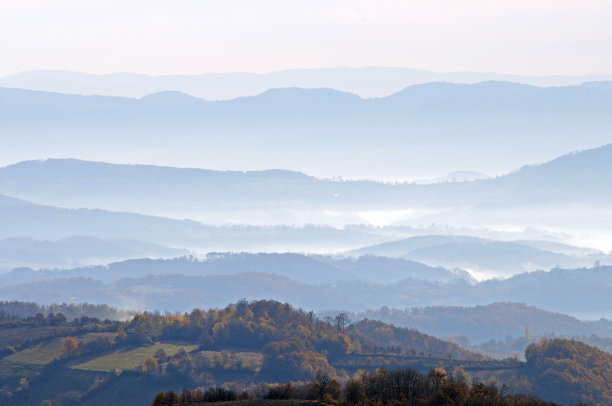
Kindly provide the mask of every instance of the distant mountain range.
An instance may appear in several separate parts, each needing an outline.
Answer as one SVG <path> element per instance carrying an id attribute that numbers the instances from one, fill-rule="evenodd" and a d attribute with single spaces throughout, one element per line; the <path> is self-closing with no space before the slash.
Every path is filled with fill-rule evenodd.
<path id="1" fill-rule="evenodd" d="M 105 240 L 129 240 L 203 253 L 214 251 L 291 251 L 326 252 L 344 250 L 390 240 L 398 236 L 407 236 L 415 232 L 409 227 L 386 229 L 364 226 L 353 226 L 340 229 L 326 226 L 307 226 L 299 227 L 278 225 L 262 226 L 237 225 L 213 226 L 190 220 L 180 220 L 122 212 L 117 212 L 98 209 L 74 209 L 35 204 L 22 200 L 0 195 L 0 239 L 15 238 L 30 238 L 36 240 L 60 240 L 77 236 L 87 236 Z M 156 256 L 165 257 L 162 249 Z M 80 258 L 82 254 L 75 253 L 73 258 Z M 63 266 L 60 262 L 54 266 Z M 5 259 L 10 262 L 10 255 Z"/>
<path id="2" fill-rule="evenodd" d="M 488 227 L 500 224 L 505 226 L 604 230 L 612 225 L 612 218 L 608 209 L 612 196 L 612 143 L 602 147 L 566 155 L 540 165 L 528 166 L 500 177 L 464 182 L 447 182 L 427 185 L 378 183 L 373 181 L 344 181 L 315 178 L 298 172 L 275 170 L 247 172 L 218 171 L 137 165 L 117 165 L 76 160 L 60 160 L 28 161 L 0 168 L 0 193 L 37 203 L 62 207 L 99 209 L 136 213 L 181 219 L 188 218 L 215 225 L 237 224 L 314 224 L 339 226 L 377 221 L 376 214 L 390 214 L 390 223 L 414 226 L 433 223 L 464 227 Z"/>
<path id="3" fill-rule="evenodd" d="M 13 237 L 0 240 L 0 270 L 22 267 L 47 268 L 69 268 L 92 264 L 104 264 L 124 259 L 146 257 L 156 258 L 163 257 L 174 257 L 189 254 L 189 250 L 170 248 L 159 245 L 132 240 L 118 239 L 108 240 L 87 236 L 73 236 L 57 240 L 37 240 L 27 237 Z"/>
<path id="4" fill-rule="evenodd" d="M 498 241 L 468 236 L 456 236 L 430 235 L 412 237 L 407 239 L 383 243 L 373 246 L 353 250 L 349 254 L 357 256 L 370 255 L 405 258 L 445 267 L 457 267 L 471 270 L 475 275 L 484 276 L 509 275 L 538 269 L 545 270 L 555 267 L 563 267 L 567 268 L 590 265 L 599 260 L 612 261 L 612 259 L 601 252 L 557 243 L 552 243 L 545 241 Z"/>
<path id="5" fill-rule="evenodd" d="M 147 258 L 126 260 L 102 266 L 88 266 L 69 269 L 39 269 L 19 268 L 2 274 L 0 286 L 4 286 L 79 277 L 96 279 L 108 283 L 114 282 L 126 278 L 136 279 L 156 275 L 209 276 L 214 275 L 233 275 L 243 273 L 266 273 L 278 275 L 302 283 L 317 285 L 331 284 L 343 281 L 359 281 L 383 284 L 401 281 L 408 278 L 434 282 L 473 281 L 469 273 L 458 270 L 449 270 L 439 267 L 432 267 L 413 261 L 371 256 L 367 256 L 355 259 L 346 259 L 315 255 L 306 255 L 291 253 L 210 253 L 203 259 L 188 257 L 168 259 L 155 259 Z"/>
<path id="6" fill-rule="evenodd" d="M 132 162 L 163 162 L 178 166 L 248 169 L 259 168 L 291 168 L 322 177 L 340 175 L 355 178 L 415 179 L 440 177 L 459 169 L 497 174 L 525 164 L 547 160 L 573 150 L 595 147 L 611 142 L 612 82 L 594 82 L 572 86 L 543 88 L 507 82 L 486 82 L 475 84 L 430 83 L 412 86 L 384 98 L 363 99 L 353 94 L 327 89 L 282 88 L 269 90 L 255 96 L 211 102 L 174 91 L 166 91 L 135 99 L 115 97 L 71 95 L 0 87 L 0 135 L 5 152 L 15 160 L 53 156 Z"/>
<path id="7" fill-rule="evenodd" d="M 528 303 L 542 309 L 568 314 L 585 319 L 612 317 L 608 310 L 611 305 L 609 292 L 612 285 L 612 267 L 528 273 L 505 280 L 483 282 L 473 285 L 464 282 L 446 283 L 410 279 L 385 285 L 358 281 L 317 285 L 315 281 L 308 283 L 299 282 L 277 274 L 252 272 L 218 275 L 186 275 L 179 273 L 153 275 L 124 279 L 106 283 L 92 278 L 76 277 L 64 279 L 50 279 L 2 287 L 0 293 L 3 300 L 26 300 L 44 304 L 67 301 L 74 302 L 104 303 L 121 308 L 136 309 L 188 311 L 196 305 L 207 308 L 220 306 L 230 298 L 241 297 L 249 299 L 270 298 L 317 310 L 342 309 L 357 312 L 384 306 L 402 308 L 418 306 L 467 306 L 482 305 L 502 301 L 518 301 Z"/>
<path id="8" fill-rule="evenodd" d="M 589 266 L 596 262 L 609 263 L 611 258 L 604 253 L 538 238 L 479 238 L 439 232 L 445 230 L 464 230 L 465 234 L 484 235 L 477 230 L 511 225 L 516 228 L 556 228 L 565 232 L 606 234 L 612 223 L 609 206 L 612 201 L 612 145 L 566 155 L 541 165 L 529 166 L 501 177 L 465 182 L 449 182 L 427 185 L 378 183 L 373 181 L 348 181 L 320 179 L 297 172 L 278 170 L 248 172 L 218 171 L 135 165 L 118 165 L 67 159 L 24 162 L 0 168 L 0 208 L 0 239 L 17 237 L 38 240 L 58 240 L 86 235 L 103 240 L 130 240 L 176 248 L 201 254 L 213 251 L 261 251 L 338 252 L 364 247 L 351 253 L 358 255 L 369 254 L 409 259 L 435 266 L 468 269 L 481 278 L 513 274 L 558 266 L 568 268 Z M 7 252 L 0 260 L 0 268 L 9 269 L 17 265 L 66 267 L 68 259 L 43 262 L 18 262 L 18 254 Z M 168 251 L 159 248 L 151 251 L 137 250 L 129 255 L 87 262 L 95 264 L 143 256 L 167 257 Z M 392 215 L 391 227 L 346 226 L 370 221 L 370 216 Z M 76 251 L 70 264 L 80 264 L 85 255 Z M 422 224 L 441 224 L 427 232 Z M 34 259 L 36 250 L 24 249 Z M 38 254 L 46 251 L 38 244 Z M 424 237 L 425 232 L 439 235 Z M 306 225 L 315 220 L 319 225 Z M 307 224 L 298 228 L 291 224 Z"/>
<path id="9" fill-rule="evenodd" d="M 490 340 L 503 340 L 507 337 L 523 337 L 540 336 L 551 334 L 570 336 L 582 335 L 589 336 L 593 334 L 603 337 L 612 337 L 612 321 L 603 319 L 596 321 L 582 321 L 564 314 L 546 311 L 521 303 L 512 303 L 506 302 L 470 307 L 444 306 L 418 307 L 411 309 L 391 309 L 387 307 L 350 315 L 353 320 L 365 318 L 378 320 L 398 326 L 413 328 L 440 337 L 464 336 L 474 345 L 481 344 Z"/>
<path id="10" fill-rule="evenodd" d="M 339 67 L 335 68 L 286 70 L 264 74 L 242 73 L 209 73 L 189 76 L 183 75 L 154 76 L 131 73 L 120 73 L 97 75 L 77 72 L 44 70 L 23 72 L 0 78 L 0 86 L 73 94 L 100 95 L 138 98 L 153 93 L 168 90 L 180 91 L 191 95 L 209 100 L 227 99 L 255 95 L 273 88 L 293 87 L 310 88 L 329 88 L 357 94 L 363 97 L 383 97 L 401 90 L 408 86 L 432 82 L 475 83 L 494 80 L 499 81 L 508 81 L 537 86 L 559 86 L 576 85 L 584 82 L 612 80 L 612 76 L 599 75 L 581 76 L 526 76 L 471 72 L 455 72 L 441 73 L 407 68 L 373 67 L 353 68 Z"/>
<path id="11" fill-rule="evenodd" d="M 407 202 L 431 205 L 471 204 L 486 208 L 502 205 L 600 203 L 612 201 L 612 181 L 608 175 L 612 172 L 612 143 L 598 148 L 571 153 L 542 164 L 526 166 L 508 174 L 494 178 L 459 182 L 444 182 L 426 185 L 403 183 L 390 184 L 371 181 L 346 181 L 315 178 L 298 172 L 282 170 L 247 171 L 220 171 L 139 165 L 121 165 L 70 159 L 52 159 L 22 162 L 0 168 L 0 193 L 40 203 L 69 207 L 83 207 L 142 212 L 149 210 L 170 213 L 191 206 L 212 207 L 237 206 L 248 198 L 248 206 L 276 204 L 283 206 L 295 202 L 310 208 L 335 209 L 349 207 L 364 208 L 404 208 Z"/>

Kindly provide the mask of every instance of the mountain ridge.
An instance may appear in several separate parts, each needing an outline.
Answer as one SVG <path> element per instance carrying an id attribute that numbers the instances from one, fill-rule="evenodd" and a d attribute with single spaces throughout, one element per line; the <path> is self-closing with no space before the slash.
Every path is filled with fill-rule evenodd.
<path id="1" fill-rule="evenodd" d="M 211 99 L 225 99 L 254 94 L 275 87 L 328 87 L 360 94 L 365 97 L 379 97 L 393 93 L 400 89 L 412 84 L 442 81 L 462 83 L 471 83 L 490 80 L 506 80 L 538 86 L 560 86 L 592 81 L 610 80 L 612 77 L 604 75 L 571 76 L 555 75 L 542 77 L 478 72 L 434 72 L 412 68 L 368 66 L 357 68 L 344 67 L 309 69 L 290 69 L 266 73 L 233 72 L 229 73 L 207 73 L 191 75 L 151 75 L 126 72 L 95 74 L 57 70 L 44 70 L 20 72 L 0 78 L 0 86 L 10 86 L 43 90 L 55 89 L 61 92 L 88 94 L 101 93 L 118 96 L 141 97 L 144 93 L 165 90 L 191 90 L 195 96 Z"/>
<path id="2" fill-rule="evenodd" d="M 5 149 L 20 160 L 57 155 L 59 141 L 62 155 L 98 161 L 112 160 L 127 161 L 123 151 L 132 151 L 129 161 L 146 161 L 145 157 L 182 156 L 181 162 L 170 162 L 174 166 L 209 167 L 242 168 L 260 168 L 263 161 L 269 167 L 287 167 L 319 177 L 328 177 L 333 173 L 352 178 L 379 177 L 411 179 L 434 178 L 478 162 L 478 167 L 467 168 L 485 173 L 498 174 L 528 163 L 547 160 L 572 150 L 589 148 L 610 143 L 612 88 L 604 83 L 552 88 L 527 87 L 511 83 L 484 82 L 471 85 L 439 83 L 412 86 L 393 96 L 368 99 L 330 89 L 284 89 L 270 90 L 258 95 L 222 101 L 207 102 L 174 92 L 166 92 L 139 99 L 70 95 L 0 88 L 0 118 L 4 133 L 29 142 L 32 147 L 24 152 L 14 139 L 6 139 Z M 360 162 L 366 152 L 371 163 L 366 169 Z"/>

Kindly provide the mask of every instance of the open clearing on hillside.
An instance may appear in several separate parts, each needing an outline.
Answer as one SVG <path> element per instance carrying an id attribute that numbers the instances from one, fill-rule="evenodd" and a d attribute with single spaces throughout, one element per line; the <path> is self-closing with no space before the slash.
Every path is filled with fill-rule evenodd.
<path id="1" fill-rule="evenodd" d="M 6 357 L 6 360 L 16 364 L 44 365 L 49 363 L 61 355 L 61 344 L 62 338 L 58 337 L 50 341 L 43 342 L 33 346 L 24 349 Z M 90 333 L 83 335 L 73 337 L 80 343 L 88 343 L 96 340 L 100 338 L 107 338 L 112 341 L 115 337 L 115 333 Z"/>
<path id="2" fill-rule="evenodd" d="M 49 363 L 61 355 L 61 338 L 56 338 L 49 342 L 43 342 L 15 353 L 5 358 L 8 360 L 16 363 L 23 364 L 44 365 Z"/>
<path id="3" fill-rule="evenodd" d="M 3 326 L 0 333 L 0 348 L 7 346 L 18 346 L 29 340 L 43 339 L 49 337 L 70 335 L 75 329 L 74 327 L 58 326 L 33 326 L 11 327 Z"/>
<path id="4" fill-rule="evenodd" d="M 84 363 L 72 366 L 72 368 L 94 371 L 100 371 L 127 370 L 137 368 L 147 356 L 153 356 L 157 351 L 161 349 L 170 357 L 183 349 L 188 352 L 198 349 L 198 345 L 190 344 L 162 343 L 157 343 L 150 346 L 145 346 L 129 349 L 117 350 L 112 353 L 95 358 Z"/>

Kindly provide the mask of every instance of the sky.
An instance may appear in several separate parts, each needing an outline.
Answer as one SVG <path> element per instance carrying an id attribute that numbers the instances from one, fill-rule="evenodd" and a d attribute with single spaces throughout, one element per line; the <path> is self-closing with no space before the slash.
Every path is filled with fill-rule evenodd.
<path id="1" fill-rule="evenodd" d="M 529 75 L 579 75 L 612 73 L 612 23 L 612 2 L 608 0 L 430 0 L 426 1 L 398 0 L 257 0 L 0 0 L 0 77 L 26 70 L 57 69 L 97 73 L 134 72 L 154 75 L 244 71 L 262 73 L 286 69 L 346 66 L 397 66 L 445 72 L 454 71 L 492 72 Z"/>

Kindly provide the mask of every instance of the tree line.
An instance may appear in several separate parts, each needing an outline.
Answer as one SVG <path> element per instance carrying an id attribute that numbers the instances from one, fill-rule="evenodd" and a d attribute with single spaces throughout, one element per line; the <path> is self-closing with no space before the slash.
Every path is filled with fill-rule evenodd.
<path id="1" fill-rule="evenodd" d="M 372 372 L 361 371 L 343 385 L 322 371 L 318 371 L 309 382 L 266 384 L 254 385 L 240 392 L 229 388 L 217 387 L 206 389 L 185 389 L 177 394 L 173 391 L 159 392 L 151 404 L 153 406 L 191 405 L 201 403 L 243 400 L 245 404 L 263 404 L 259 402 L 247 402 L 258 400 L 300 400 L 317 401 L 323 404 L 354 406 L 418 405 L 423 406 L 435 405 L 460 406 L 553 406 L 558 404 L 544 401 L 534 396 L 510 394 L 507 387 L 479 382 L 469 383 L 464 377 L 463 371 L 455 371 L 450 375 L 442 368 L 438 368 L 422 374 L 412 369 L 389 370 L 379 369 Z"/>

